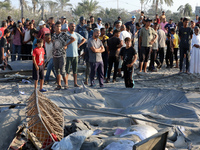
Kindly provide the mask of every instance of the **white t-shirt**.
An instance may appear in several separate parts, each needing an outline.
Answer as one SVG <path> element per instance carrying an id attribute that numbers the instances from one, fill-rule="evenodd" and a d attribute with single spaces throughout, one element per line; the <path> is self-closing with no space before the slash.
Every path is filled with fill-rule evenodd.
<path id="1" fill-rule="evenodd" d="M 45 42 L 45 47 L 47 59 L 48 62 L 51 58 L 53 58 L 52 54 L 53 48 L 53 43 L 51 42 L 49 43 Z"/>
<path id="2" fill-rule="evenodd" d="M 97 28 L 101 29 L 103 26 L 101 23 L 100 26 L 97 22 Z"/>
<path id="3" fill-rule="evenodd" d="M 30 30 L 26 29 L 28 30 L 25 30 L 24 40 L 25 42 L 31 39 Z M 32 46 L 32 41 L 27 42 L 29 43 L 25 43 L 27 44 L 31 44 Z"/>
<path id="4" fill-rule="evenodd" d="M 124 42 L 125 38 L 129 37 L 131 40 L 131 36 L 130 33 L 126 31 L 122 31 L 120 34 L 120 38 L 119 36 L 120 40 L 124 41 L 123 42 L 123 47 L 126 47 L 125 40 Z"/>

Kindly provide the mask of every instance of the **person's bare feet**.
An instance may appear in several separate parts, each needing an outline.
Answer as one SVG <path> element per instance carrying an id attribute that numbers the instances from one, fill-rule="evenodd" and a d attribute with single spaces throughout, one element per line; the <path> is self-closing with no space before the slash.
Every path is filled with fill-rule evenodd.
<path id="1" fill-rule="evenodd" d="M 74 87 L 80 87 L 80 85 L 76 84 L 74 84 Z"/>

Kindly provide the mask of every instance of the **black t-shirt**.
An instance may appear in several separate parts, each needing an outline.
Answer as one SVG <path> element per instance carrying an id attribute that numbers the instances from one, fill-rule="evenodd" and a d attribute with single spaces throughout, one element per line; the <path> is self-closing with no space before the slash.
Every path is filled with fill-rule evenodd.
<path id="1" fill-rule="evenodd" d="M 126 47 L 123 47 L 121 50 L 119 55 L 122 56 L 123 56 L 123 63 L 124 65 L 131 64 L 133 59 L 133 56 L 137 54 L 135 49 L 131 46 L 130 48 L 126 49 Z"/>
<path id="2" fill-rule="evenodd" d="M 97 27 L 96 23 L 93 23 L 92 25 L 92 29 L 93 31 L 96 27 L 97 29 Z"/>
<path id="3" fill-rule="evenodd" d="M 6 52 L 7 54 L 8 46 L 7 41 L 3 36 L 0 41 L 0 59 L 2 56 L 2 46 L 4 49 L 4 54 Z"/>
<path id="4" fill-rule="evenodd" d="M 113 37 L 108 40 L 108 45 L 110 53 L 109 56 L 118 56 L 117 49 L 119 48 L 117 46 L 119 45 L 121 41 L 120 40 L 118 37 Z"/>
<path id="5" fill-rule="evenodd" d="M 110 38 L 113 37 L 113 34 L 109 33 L 106 35 Z"/>
<path id="6" fill-rule="evenodd" d="M 178 25 L 179 29 L 183 26 L 183 22 L 179 22 Z"/>
<path id="7" fill-rule="evenodd" d="M 188 49 L 189 50 L 191 43 L 191 37 L 189 37 L 193 34 L 193 30 L 189 27 L 186 28 L 182 27 L 179 29 L 180 42 L 180 46 Z"/>

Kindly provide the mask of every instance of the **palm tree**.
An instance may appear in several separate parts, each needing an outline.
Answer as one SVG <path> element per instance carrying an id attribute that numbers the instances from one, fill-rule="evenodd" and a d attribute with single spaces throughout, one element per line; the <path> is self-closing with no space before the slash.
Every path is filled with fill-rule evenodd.
<path id="1" fill-rule="evenodd" d="M 10 2 L 6 1 L 2 2 L 0 2 L 0 9 L 4 9 L 3 8 L 7 9 L 7 10 L 11 8 Z"/>
<path id="2" fill-rule="evenodd" d="M 25 0 L 20 0 L 21 14 L 21 18 L 25 17 L 24 16 L 24 8 L 26 8 L 27 10 L 28 6 L 27 3 L 29 3 Z"/>
<path id="3" fill-rule="evenodd" d="M 60 5 L 59 6 L 63 12 L 64 7 L 68 6 L 72 6 L 73 5 L 68 2 L 71 0 L 57 0 L 57 1 Z"/>
<path id="4" fill-rule="evenodd" d="M 95 0 L 81 0 L 83 1 L 77 4 L 80 5 L 86 13 L 89 17 L 90 16 L 99 8 L 101 7 L 97 4 L 100 3 Z"/>
<path id="5" fill-rule="evenodd" d="M 181 14 L 185 16 L 191 16 L 192 14 L 192 8 L 190 4 L 188 3 L 184 5 L 182 5 L 176 10 L 180 12 L 180 14 Z"/>
<path id="6" fill-rule="evenodd" d="M 49 1 L 47 2 L 50 9 L 50 12 L 52 16 L 54 10 L 55 10 L 58 5 L 58 3 L 57 2 Z"/>
<path id="7" fill-rule="evenodd" d="M 36 9 L 37 5 L 39 4 L 39 0 L 32 0 L 33 8 L 34 15 L 35 17 Z"/>
<path id="8" fill-rule="evenodd" d="M 154 3 L 156 8 L 156 14 L 158 10 L 158 5 L 160 4 L 164 4 L 164 3 L 168 6 L 172 6 L 173 4 L 173 0 L 143 0 L 147 2 L 146 3 L 153 1 L 153 5 Z"/>

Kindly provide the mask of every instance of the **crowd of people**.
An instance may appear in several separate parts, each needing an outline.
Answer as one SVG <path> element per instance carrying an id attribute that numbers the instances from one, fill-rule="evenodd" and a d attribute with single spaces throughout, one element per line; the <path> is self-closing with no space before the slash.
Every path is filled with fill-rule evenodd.
<path id="1" fill-rule="evenodd" d="M 73 22 L 68 24 L 65 15 L 55 22 L 52 16 L 47 21 L 41 20 L 37 26 L 35 21 L 23 18 L 16 22 L 9 16 L 3 21 L 0 30 L 0 64 L 3 64 L 2 69 L 4 70 L 10 57 L 11 61 L 22 60 L 33 60 L 33 78 L 35 81 L 35 88 L 37 88 L 38 81 L 40 80 L 40 91 L 43 92 L 47 91 L 43 87 L 43 83 L 48 84 L 51 71 L 53 72 L 57 80 L 57 86 L 54 90 L 59 90 L 62 88 L 61 81 L 62 76 L 64 83 L 63 89 L 68 89 L 68 78 L 71 66 L 72 68 L 75 87 L 79 87 L 77 80 L 78 65 L 82 57 L 86 65 L 85 76 L 84 82 L 87 86 L 90 82 L 91 87 L 95 86 L 95 76 L 99 81 L 99 86 L 103 87 L 105 83 L 110 83 L 112 68 L 114 69 L 112 82 L 116 82 L 117 77 L 124 77 L 125 87 L 130 88 L 134 88 L 133 72 L 134 74 L 134 63 L 139 59 L 139 72 L 156 72 L 164 67 L 164 59 L 166 64 L 166 68 L 179 68 L 180 72 L 193 73 L 200 73 L 200 37 L 199 32 L 200 18 L 197 14 L 195 20 L 191 20 L 188 18 L 181 18 L 179 23 L 173 23 L 173 19 L 167 19 L 164 10 L 160 17 L 157 13 L 154 19 L 147 18 L 142 10 L 139 20 L 134 15 L 127 23 L 122 23 L 120 15 L 113 24 L 109 23 L 102 24 L 102 18 L 98 18 L 96 23 L 93 15 L 88 20 L 81 16 L 77 25 Z M 46 65 L 47 67 L 46 75 L 44 77 L 44 71 Z"/>

